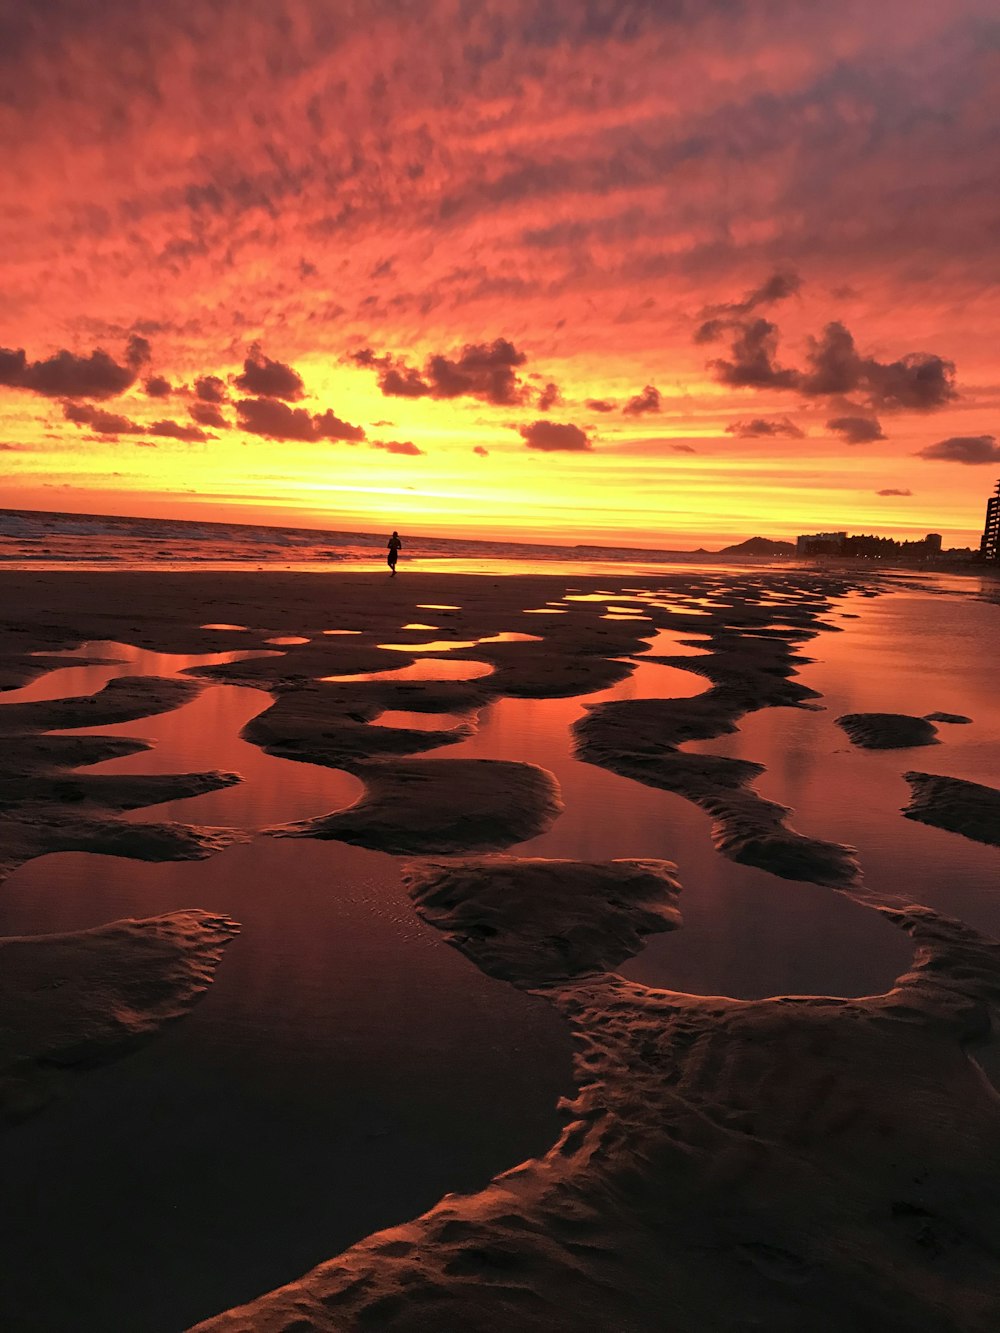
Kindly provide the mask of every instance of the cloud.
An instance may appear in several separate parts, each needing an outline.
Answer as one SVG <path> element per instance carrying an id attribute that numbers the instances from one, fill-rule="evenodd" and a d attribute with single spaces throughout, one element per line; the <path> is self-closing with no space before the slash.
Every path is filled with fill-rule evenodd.
<path id="1" fill-rule="evenodd" d="M 886 497 L 909 497 L 913 494 L 911 490 L 902 488 L 885 488 L 876 491 L 875 494 Z"/>
<path id="2" fill-rule="evenodd" d="M 189 408 L 190 414 L 195 421 L 204 426 L 223 428 L 229 427 L 229 423 L 216 403 L 196 401 Z"/>
<path id="3" fill-rule="evenodd" d="M 563 399 L 560 391 L 556 383 L 550 382 L 545 385 L 543 390 L 539 391 L 537 406 L 540 411 L 548 411 L 554 406 L 563 405 Z"/>
<path id="4" fill-rule="evenodd" d="M 517 428 L 528 448 L 549 452 L 554 451 L 586 451 L 592 448 L 591 442 L 586 432 L 576 425 L 568 423 L 558 423 L 546 420 L 536 420 L 533 424 Z"/>
<path id="5" fill-rule="evenodd" d="M 457 355 L 436 354 L 428 357 L 422 369 L 408 365 L 404 359 L 377 355 L 370 347 L 354 353 L 352 358 L 357 364 L 377 370 L 380 390 L 387 396 L 446 399 L 468 396 L 497 405 L 512 406 L 525 402 L 532 391 L 516 375 L 516 369 L 525 363 L 526 355 L 505 338 L 497 338 L 492 343 L 466 344 Z"/>
<path id="6" fill-rule="evenodd" d="M 213 375 L 199 377 L 195 382 L 195 395 L 201 402 L 219 404 L 226 401 L 228 396 L 226 386 L 222 379 Z"/>
<path id="7" fill-rule="evenodd" d="M 933 354 L 911 353 L 894 362 L 885 364 L 870 359 L 864 362 L 871 403 L 876 407 L 906 409 L 924 411 L 942 406 L 958 397 L 954 382 L 956 369 L 954 362 Z"/>
<path id="8" fill-rule="evenodd" d="M 432 393 L 431 385 L 421 377 L 420 371 L 409 367 L 399 368 L 389 365 L 379 373 L 379 387 L 384 395 L 414 398 L 428 396 Z"/>
<path id="9" fill-rule="evenodd" d="M 304 383 L 292 366 L 266 357 L 258 344 L 254 344 L 244 362 L 244 372 L 233 380 L 235 387 L 246 393 L 259 397 L 294 401 L 304 397 Z"/>
<path id="10" fill-rule="evenodd" d="M 370 444 L 372 448 L 381 449 L 393 454 L 414 456 L 423 455 L 424 452 L 411 441 L 378 441 L 372 440 Z"/>
<path id="11" fill-rule="evenodd" d="M 809 366 L 798 387 L 808 395 L 841 395 L 857 391 L 865 395 L 873 407 L 889 409 L 932 410 L 956 398 L 954 363 L 930 353 L 910 353 L 893 362 L 881 362 L 874 358 L 863 358 L 857 351 L 853 336 L 843 324 L 837 321 L 828 323 L 819 339 L 811 339 L 807 359 Z"/>
<path id="12" fill-rule="evenodd" d="M 138 433 L 138 429 L 132 421 L 124 416 L 96 408 L 90 404 L 76 404 L 68 401 L 63 408 L 65 418 L 77 425 L 89 425 L 96 433 L 106 435 L 117 435 L 125 433 Z"/>
<path id="13" fill-rule="evenodd" d="M 647 384 L 640 394 L 633 396 L 625 405 L 622 410 L 625 415 L 639 415 L 661 411 L 661 396 L 657 388 L 652 385 Z"/>
<path id="14" fill-rule="evenodd" d="M 186 442 L 205 442 L 209 437 L 197 426 L 189 426 L 170 420 L 161 420 L 154 423 L 150 426 L 140 428 L 142 433 L 177 439 Z"/>
<path id="15" fill-rule="evenodd" d="M 688 454 L 696 454 L 697 450 L 693 447 L 689 445 L 680 443 L 675 443 L 670 446 L 674 452 Z"/>
<path id="16" fill-rule="evenodd" d="M 79 426 L 87 425 L 97 434 L 110 437 L 125 435 L 150 435 L 181 440 L 189 443 L 206 441 L 209 437 L 197 426 L 189 426 L 170 420 L 159 420 L 149 424 L 138 422 L 119 414 L 112 413 L 92 405 L 66 402 L 64 406 L 64 417 Z"/>
<path id="17" fill-rule="evenodd" d="M 742 438 L 772 437 L 783 436 L 791 438 L 804 438 L 805 433 L 786 416 L 778 418 L 754 418 L 737 420 L 728 424 L 725 428 L 726 433 Z"/>
<path id="18" fill-rule="evenodd" d="M 236 404 L 239 428 L 247 432 L 274 440 L 311 442 L 323 439 L 342 440 L 354 443 L 365 439 L 364 429 L 341 420 L 329 408 L 322 414 L 312 414 L 304 408 L 291 408 L 285 403 L 273 398 L 240 399 Z"/>
<path id="19" fill-rule="evenodd" d="M 761 316 L 750 321 L 733 325 L 734 335 L 731 345 L 731 360 L 716 359 L 708 363 L 719 381 L 733 387 L 751 387 L 796 388 L 801 380 L 797 371 L 780 367 L 775 360 L 779 334 L 777 326 Z"/>
<path id="20" fill-rule="evenodd" d="M 760 307 L 778 303 L 797 293 L 802 286 L 800 276 L 793 270 L 777 270 L 758 287 L 747 293 L 742 300 L 722 303 L 706 307 L 701 313 L 702 322 L 695 334 L 695 343 L 715 341 L 726 330 Z"/>
<path id="21" fill-rule="evenodd" d="M 142 366 L 149 357 L 149 344 L 145 338 L 133 336 L 127 344 L 123 366 L 102 349 L 96 349 L 86 356 L 79 356 L 64 349 L 41 361 L 28 361 L 24 349 L 0 349 L 0 387 L 20 389 L 46 396 L 67 399 L 91 398 L 101 400 L 120 395 L 134 383 Z"/>
<path id="22" fill-rule="evenodd" d="M 585 404 L 588 409 L 602 413 L 609 413 L 615 410 L 616 405 L 614 401 L 603 399 L 587 399 Z"/>
<path id="23" fill-rule="evenodd" d="M 975 465 L 1000 462 L 1000 447 L 994 435 L 981 435 L 979 436 L 951 437 L 917 451 L 916 456 L 929 460 L 957 462 L 968 465 Z"/>
<path id="24" fill-rule="evenodd" d="M 163 376 L 155 375 L 148 378 L 143 385 L 147 396 L 154 398 L 162 398 L 170 396 L 173 391 L 170 382 Z"/>
<path id="25" fill-rule="evenodd" d="M 713 338 L 729 330 L 733 334 L 729 359 L 716 359 L 708 363 L 720 382 L 736 387 L 791 389 L 810 397 L 841 396 L 852 393 L 861 394 L 873 409 L 929 411 L 943 406 L 957 397 L 954 363 L 933 353 L 909 353 L 891 363 L 859 355 L 852 333 L 839 321 L 828 322 L 819 338 L 809 338 L 805 370 L 785 368 L 777 363 L 778 326 L 762 317 L 741 321 L 718 321 Z"/>
<path id="26" fill-rule="evenodd" d="M 479 457 L 487 457 L 490 451 L 481 445 L 473 446 L 472 452 Z"/>
<path id="27" fill-rule="evenodd" d="M 148 364 L 151 359 L 151 345 L 148 339 L 138 334 L 133 334 L 129 337 L 126 347 L 125 359 L 130 368 L 137 372 L 143 366 Z"/>
<path id="28" fill-rule="evenodd" d="M 886 438 L 877 419 L 860 416 L 849 415 L 828 420 L 826 424 L 827 429 L 839 434 L 846 443 L 853 445 L 869 443 Z"/>

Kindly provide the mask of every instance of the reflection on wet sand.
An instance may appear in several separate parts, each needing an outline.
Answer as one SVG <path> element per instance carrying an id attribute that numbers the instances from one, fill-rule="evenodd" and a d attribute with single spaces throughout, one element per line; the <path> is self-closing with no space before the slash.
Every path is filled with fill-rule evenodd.
<path id="1" fill-rule="evenodd" d="M 380 671 L 323 677 L 324 680 L 344 682 L 374 680 L 407 681 L 421 680 L 434 681 L 457 680 L 471 680 L 492 674 L 494 667 L 488 663 L 459 659 L 423 658 L 407 666 Z"/>

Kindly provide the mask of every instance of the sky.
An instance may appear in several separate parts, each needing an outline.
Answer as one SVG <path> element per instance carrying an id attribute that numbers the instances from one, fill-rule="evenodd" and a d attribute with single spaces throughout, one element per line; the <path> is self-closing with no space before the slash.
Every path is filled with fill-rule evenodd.
<path id="1" fill-rule="evenodd" d="M 373 0 L 0 0 L 0 504 L 11 507 L 646 546 L 689 547 L 839 528 L 910 538 L 941 531 L 947 545 L 977 544 L 986 500 L 1000 474 L 1000 15 L 993 0 Z"/>

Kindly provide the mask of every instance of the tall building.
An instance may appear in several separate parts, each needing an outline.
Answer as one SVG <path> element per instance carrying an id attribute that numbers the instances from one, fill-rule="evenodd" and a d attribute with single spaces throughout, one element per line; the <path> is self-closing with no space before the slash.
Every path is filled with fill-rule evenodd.
<path id="1" fill-rule="evenodd" d="M 981 554 L 984 559 L 996 563 L 1000 563 L 1000 481 L 998 481 L 993 495 L 988 499 L 984 529 L 981 544 Z"/>

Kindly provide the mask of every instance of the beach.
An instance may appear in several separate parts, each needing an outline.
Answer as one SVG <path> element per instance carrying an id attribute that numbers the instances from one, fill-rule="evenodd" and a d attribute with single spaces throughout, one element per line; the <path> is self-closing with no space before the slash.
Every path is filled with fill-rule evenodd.
<path id="1" fill-rule="evenodd" d="M 1000 1103 L 993 1026 L 1000 995 L 996 822 L 1000 718 L 990 673 L 1000 641 L 1000 612 L 977 581 L 783 564 L 512 572 L 513 562 L 466 575 L 405 563 L 398 571 L 3 569 L 0 573 L 0 990 L 0 1171 L 7 1182 L 0 1323 L 31 1330 L 555 1329 L 992 1330 L 1000 1319 Z"/>

